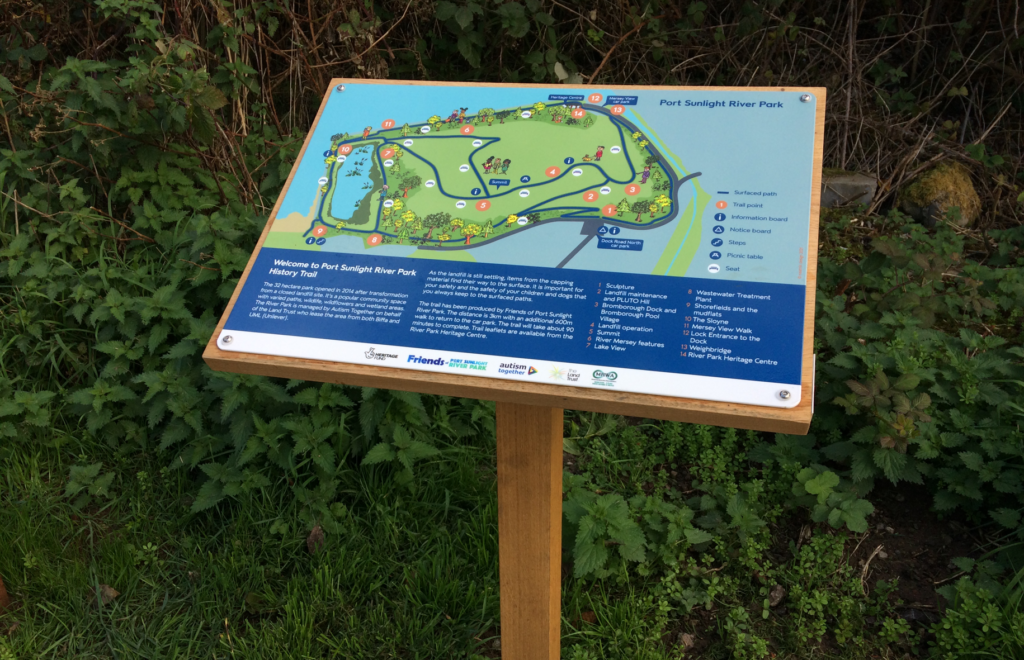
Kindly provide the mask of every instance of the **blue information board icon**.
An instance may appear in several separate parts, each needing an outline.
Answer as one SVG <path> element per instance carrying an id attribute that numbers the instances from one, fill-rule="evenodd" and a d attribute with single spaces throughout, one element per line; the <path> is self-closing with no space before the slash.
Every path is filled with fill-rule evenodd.
<path id="1" fill-rule="evenodd" d="M 312 245 L 314 244 L 316 240 L 314 237 L 311 236 L 305 239 L 305 243 L 308 245 Z"/>
<path id="2" fill-rule="evenodd" d="M 620 233 L 621 229 L 616 226 L 614 226 L 610 228 L 609 233 L 612 235 L 616 235 Z"/>
<path id="3" fill-rule="evenodd" d="M 471 190 L 471 194 L 475 196 L 481 194 L 482 190 L 478 187 Z"/>
<path id="4" fill-rule="evenodd" d="M 570 165 L 574 163 L 574 158 L 570 157 L 566 157 L 563 162 L 567 165 Z"/>
<path id="5" fill-rule="evenodd" d="M 726 219 L 726 215 L 722 213 L 718 213 L 713 216 L 715 220 L 720 222 L 725 220 Z"/>

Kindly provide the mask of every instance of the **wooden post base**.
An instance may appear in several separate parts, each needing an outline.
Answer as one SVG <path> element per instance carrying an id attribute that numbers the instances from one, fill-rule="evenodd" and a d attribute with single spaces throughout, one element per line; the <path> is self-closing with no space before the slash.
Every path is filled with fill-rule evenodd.
<path id="1" fill-rule="evenodd" d="M 560 613 L 563 409 L 497 402 L 497 457 L 501 638 L 502 660 L 557 660 L 560 656 Z"/>

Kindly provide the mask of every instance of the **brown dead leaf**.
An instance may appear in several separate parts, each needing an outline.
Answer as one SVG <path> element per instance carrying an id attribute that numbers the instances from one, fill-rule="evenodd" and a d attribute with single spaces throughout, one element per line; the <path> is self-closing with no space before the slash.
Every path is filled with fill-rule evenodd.
<path id="1" fill-rule="evenodd" d="M 321 527 L 317 524 L 311 531 L 307 539 L 307 547 L 310 554 L 315 554 L 325 544 L 325 536 Z"/>
<path id="2" fill-rule="evenodd" d="M 120 593 L 108 585 L 104 584 L 100 584 L 97 593 L 99 598 L 105 606 L 118 597 Z"/>
<path id="3" fill-rule="evenodd" d="M 591 611 L 586 611 L 581 614 L 582 620 L 588 623 L 592 624 L 596 623 L 597 618 L 595 612 Z"/>
<path id="4" fill-rule="evenodd" d="M 775 607 L 782 601 L 786 594 L 785 590 L 782 586 L 777 584 L 772 589 L 769 594 L 769 604 L 771 607 Z"/>
<path id="5" fill-rule="evenodd" d="M 14 621 L 8 628 L 5 634 L 9 637 L 13 636 L 14 634 L 20 626 L 20 622 Z"/>
<path id="6" fill-rule="evenodd" d="M 2 613 L 11 607 L 11 602 L 10 598 L 7 593 L 2 577 L 0 577 L 0 613 Z"/>

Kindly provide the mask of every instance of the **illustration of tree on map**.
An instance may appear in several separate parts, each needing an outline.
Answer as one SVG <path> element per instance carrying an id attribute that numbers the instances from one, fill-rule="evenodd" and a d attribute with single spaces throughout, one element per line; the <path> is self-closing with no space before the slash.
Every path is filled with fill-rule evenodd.
<path id="1" fill-rule="evenodd" d="M 660 209 L 659 205 L 655 202 L 651 201 L 648 207 L 650 214 L 650 218 L 654 218 L 656 213 Z"/>
<path id="2" fill-rule="evenodd" d="M 382 213 L 384 220 L 381 226 L 386 228 L 392 226 L 393 220 L 391 216 L 393 209 L 385 207 L 382 211 Z"/>
<path id="3" fill-rule="evenodd" d="M 499 119 L 499 124 L 504 124 L 504 120 L 510 116 L 511 112 L 506 110 L 496 113 L 495 117 Z"/>
<path id="4" fill-rule="evenodd" d="M 449 230 L 453 232 L 459 231 L 465 224 L 463 220 L 458 218 L 453 218 L 449 223 Z"/>
<path id="5" fill-rule="evenodd" d="M 542 102 L 537 102 L 532 106 L 533 112 L 533 116 L 538 116 L 545 109 L 546 105 Z"/>
<path id="6" fill-rule="evenodd" d="M 629 212 L 630 208 L 629 202 L 624 198 L 617 204 L 617 214 L 620 218 L 624 213 Z"/>
<path id="7" fill-rule="evenodd" d="M 398 186 L 403 190 L 403 197 L 408 197 L 408 191 L 417 187 L 423 182 L 420 176 L 415 175 L 411 175 L 404 178 Z"/>
<path id="8" fill-rule="evenodd" d="M 395 199 L 393 205 L 392 212 L 397 214 L 404 206 L 402 201 Z"/>
<path id="9" fill-rule="evenodd" d="M 410 223 L 416 219 L 416 214 L 410 209 L 402 213 L 401 217 L 402 221 L 406 224 Z M 395 227 L 398 227 L 397 222 Z"/>
<path id="10" fill-rule="evenodd" d="M 405 123 L 401 129 L 401 133 L 404 137 L 408 135 L 411 130 L 409 124 Z"/>
<path id="11" fill-rule="evenodd" d="M 480 123 L 486 121 L 489 126 L 493 123 L 495 112 L 493 108 L 482 108 L 478 113 L 478 119 Z"/>
<path id="12" fill-rule="evenodd" d="M 643 139 L 638 142 L 638 146 L 643 149 L 647 147 L 650 143 L 647 139 Z"/>
<path id="13" fill-rule="evenodd" d="M 469 224 L 463 228 L 461 233 L 466 239 L 465 244 L 469 245 L 472 238 L 481 233 L 482 229 L 479 224 Z"/>
<path id="14" fill-rule="evenodd" d="M 438 238 L 438 246 L 440 247 L 445 242 L 451 239 L 450 235 L 446 233 L 442 233 Z"/>
<path id="15" fill-rule="evenodd" d="M 433 230 L 438 229 L 447 225 L 451 219 L 450 213 L 442 212 L 435 213 L 429 214 L 422 220 L 427 229 L 426 240 L 430 240 Z"/>
<path id="16" fill-rule="evenodd" d="M 635 219 L 636 222 L 640 222 L 642 214 L 649 210 L 649 202 L 645 200 L 638 200 L 640 201 L 633 202 L 629 210 L 634 213 L 637 213 L 637 217 Z"/>
<path id="17" fill-rule="evenodd" d="M 517 222 L 518 218 L 518 214 L 510 214 L 506 219 L 506 226 L 510 227 Z"/>
<path id="18" fill-rule="evenodd" d="M 441 119 L 437 114 L 433 115 L 427 120 L 428 124 L 432 125 L 432 126 L 440 122 L 442 120 Z"/>
<path id="19" fill-rule="evenodd" d="M 492 220 L 488 220 L 486 224 L 483 227 L 484 234 L 485 240 L 494 229 Z"/>
<path id="20" fill-rule="evenodd" d="M 403 245 L 403 241 L 409 237 L 411 233 L 409 226 L 403 226 L 397 233 L 398 243 Z"/>
<path id="21" fill-rule="evenodd" d="M 640 131 L 636 131 L 631 134 L 631 138 L 636 142 L 638 143 L 643 136 L 643 135 Z"/>
<path id="22" fill-rule="evenodd" d="M 588 114 L 583 120 L 582 124 L 584 128 L 589 128 L 594 124 L 595 120 L 592 115 Z"/>
<path id="23" fill-rule="evenodd" d="M 664 194 L 660 194 L 655 198 L 654 202 L 660 206 L 663 211 L 666 208 L 671 205 L 671 199 Z"/>

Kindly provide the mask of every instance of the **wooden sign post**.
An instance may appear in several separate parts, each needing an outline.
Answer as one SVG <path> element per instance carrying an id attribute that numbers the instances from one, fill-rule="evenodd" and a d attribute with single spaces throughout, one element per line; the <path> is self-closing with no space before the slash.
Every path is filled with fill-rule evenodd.
<path id="1" fill-rule="evenodd" d="M 785 433 L 806 433 L 812 414 L 814 297 L 825 89 L 640 87 L 594 88 L 334 80 L 278 202 L 203 357 L 213 370 L 496 400 L 502 653 L 507 660 L 558 659 L 560 635 L 562 410 L 573 409 Z"/>

